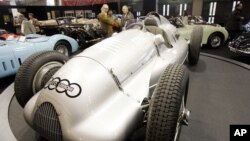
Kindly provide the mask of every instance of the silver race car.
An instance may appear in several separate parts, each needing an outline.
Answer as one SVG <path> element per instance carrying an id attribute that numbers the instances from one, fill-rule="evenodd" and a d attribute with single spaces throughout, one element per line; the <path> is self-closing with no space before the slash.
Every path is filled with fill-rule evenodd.
<path id="1" fill-rule="evenodd" d="M 177 141 L 180 134 L 181 125 L 187 125 L 190 112 L 186 107 L 189 79 L 187 69 L 182 65 L 187 58 L 190 64 L 194 65 L 198 63 L 203 29 L 201 28 L 194 28 L 190 42 L 178 36 L 175 27 L 168 22 L 168 20 L 156 13 L 151 13 L 143 20 L 127 25 L 126 30 L 100 42 L 85 50 L 68 61 L 66 57 L 59 53 L 49 51 L 34 54 L 25 61 L 16 75 L 15 84 L 15 94 L 20 105 L 24 107 L 24 115 L 25 119 L 30 126 L 43 137 L 52 141 L 114 141 L 129 140 L 135 131 L 142 127 L 146 127 L 146 133 L 145 137 L 147 141 Z"/>

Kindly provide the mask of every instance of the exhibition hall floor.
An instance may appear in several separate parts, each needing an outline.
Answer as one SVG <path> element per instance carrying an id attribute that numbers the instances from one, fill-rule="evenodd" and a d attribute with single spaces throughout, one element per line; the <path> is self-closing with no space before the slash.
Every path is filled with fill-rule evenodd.
<path id="1" fill-rule="evenodd" d="M 193 67 L 188 67 L 190 74 L 190 80 L 188 102 L 187 106 L 191 111 L 191 116 L 188 128 L 183 125 L 180 141 L 229 141 L 229 128 L 230 124 L 250 124 L 250 109 L 249 111 L 250 103 L 249 101 L 250 97 L 250 89 L 249 85 L 250 79 L 250 66 L 242 63 L 203 53 L 200 57 L 198 65 Z M 38 136 L 25 122 L 23 116 L 22 109 L 17 102 L 14 96 L 13 83 L 9 86 L 1 86 L 0 90 L 4 90 L 0 95 L 0 139 L 8 141 L 32 141 L 41 140 Z M 141 129 L 131 140 L 144 140 L 144 133 L 145 129 Z M 8 78 L 13 80 L 13 77 Z"/>

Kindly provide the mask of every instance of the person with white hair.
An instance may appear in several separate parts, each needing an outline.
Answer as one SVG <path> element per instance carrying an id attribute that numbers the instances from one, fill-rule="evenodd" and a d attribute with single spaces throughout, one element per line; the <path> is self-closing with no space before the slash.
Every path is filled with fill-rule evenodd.
<path id="1" fill-rule="evenodd" d="M 29 20 L 34 26 L 36 30 L 36 33 L 40 33 L 40 24 L 37 18 L 35 18 L 33 13 L 29 13 L 28 16 L 30 20 Z"/>
<path id="2" fill-rule="evenodd" d="M 98 14 L 98 18 L 100 22 L 102 29 L 107 33 L 107 37 L 108 37 L 112 36 L 113 30 L 112 30 L 115 25 L 114 20 L 112 20 L 112 19 L 108 17 L 108 14 L 109 8 L 107 4 L 103 4 L 102 8 L 101 9 L 101 13 Z"/>
<path id="3" fill-rule="evenodd" d="M 122 8 L 123 16 L 122 14 L 121 21 L 123 27 L 124 27 L 126 22 L 129 20 L 134 19 L 134 15 L 130 12 L 128 6 L 126 5 L 125 4 Z"/>
<path id="4" fill-rule="evenodd" d="M 22 35 L 35 34 L 36 32 L 36 30 L 33 24 L 32 24 L 26 19 L 24 15 L 20 14 L 18 16 L 18 21 L 21 25 L 21 33 Z"/>

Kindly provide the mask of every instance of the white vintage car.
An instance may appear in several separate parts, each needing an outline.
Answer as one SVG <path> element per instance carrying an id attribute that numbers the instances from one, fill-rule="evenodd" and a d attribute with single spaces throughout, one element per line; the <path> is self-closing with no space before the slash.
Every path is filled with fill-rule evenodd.
<path id="1" fill-rule="evenodd" d="M 198 24 L 199 23 L 193 24 L 191 24 L 185 25 L 180 18 L 175 18 L 174 23 L 174 24 L 177 28 L 180 35 L 186 39 L 190 39 L 191 37 L 191 33 L 195 27 L 200 26 L 203 28 L 203 33 L 202 44 L 204 45 L 208 45 L 213 48 L 221 47 L 228 38 L 228 33 L 226 29 L 217 24 L 202 23 Z"/>
<path id="2" fill-rule="evenodd" d="M 129 139 L 133 133 L 141 127 L 147 126 L 146 141 L 177 141 L 179 136 L 182 125 L 187 125 L 190 112 L 186 107 L 186 103 L 188 92 L 189 76 L 186 68 L 182 65 L 187 58 L 191 65 L 198 64 L 202 34 L 202 28 L 194 28 L 190 42 L 176 35 L 176 28 L 172 25 L 163 17 L 155 13 L 150 13 L 143 21 L 131 24 L 127 26 L 127 30 L 117 34 L 94 45 L 66 62 L 66 58 L 56 52 L 43 52 L 35 54 L 29 58 L 24 62 L 16 76 L 15 83 L 15 94 L 20 105 L 24 107 L 24 116 L 28 124 L 43 137 L 49 140 L 54 141 L 120 141 Z"/>

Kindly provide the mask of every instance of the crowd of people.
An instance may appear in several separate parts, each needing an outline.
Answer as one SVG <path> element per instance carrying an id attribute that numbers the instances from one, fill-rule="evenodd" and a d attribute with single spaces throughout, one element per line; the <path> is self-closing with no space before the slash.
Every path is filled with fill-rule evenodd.
<path id="1" fill-rule="evenodd" d="M 134 15 L 129 10 L 128 6 L 124 5 L 122 8 L 122 11 L 123 13 L 120 20 L 117 19 L 113 16 L 113 12 L 106 3 L 101 7 L 101 11 L 98 15 L 98 19 L 102 28 L 108 37 L 110 37 L 114 32 L 121 31 L 125 24 L 128 20 L 134 19 Z M 33 13 L 29 13 L 28 15 L 29 21 L 23 14 L 19 13 L 17 17 L 17 23 L 21 25 L 21 34 L 24 35 L 32 34 L 36 33 L 40 33 L 40 25 L 39 21 L 35 18 Z"/>
<path id="2" fill-rule="evenodd" d="M 120 31 L 122 27 L 124 27 L 126 22 L 129 20 L 130 20 L 134 19 L 134 15 L 130 12 L 128 6 L 124 5 L 122 8 L 123 15 L 121 17 L 121 21 L 118 20 L 113 17 L 113 13 L 112 11 L 107 4 L 104 4 L 101 9 L 101 11 L 98 15 L 98 19 L 100 23 L 103 30 L 107 33 L 107 37 L 110 37 L 114 32 L 119 31 Z"/>
<path id="3" fill-rule="evenodd" d="M 105 32 L 108 38 L 109 37 L 115 32 L 120 31 L 121 31 L 127 21 L 130 20 L 134 19 L 134 15 L 129 10 L 128 6 L 124 5 L 122 8 L 122 13 L 123 13 L 120 20 L 116 19 L 113 15 L 113 12 L 106 3 L 101 7 L 101 11 L 98 15 L 98 19 L 100 23 L 102 28 Z M 241 3 L 237 4 L 235 9 L 230 16 L 228 21 L 225 26 L 229 33 L 230 38 L 232 39 L 238 36 L 242 33 L 242 23 L 244 19 L 245 18 L 241 16 L 242 8 L 243 10 L 243 5 L 244 4 Z M 28 13 L 29 21 L 25 16 L 21 14 L 18 15 L 18 21 L 21 26 L 21 34 L 26 35 L 34 33 L 40 33 L 40 30 L 39 25 L 40 27 L 39 21 L 35 18 L 33 13 Z M 188 24 L 188 16 L 187 11 L 184 11 L 182 18 L 183 22 L 183 23 Z"/>

